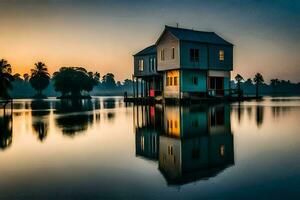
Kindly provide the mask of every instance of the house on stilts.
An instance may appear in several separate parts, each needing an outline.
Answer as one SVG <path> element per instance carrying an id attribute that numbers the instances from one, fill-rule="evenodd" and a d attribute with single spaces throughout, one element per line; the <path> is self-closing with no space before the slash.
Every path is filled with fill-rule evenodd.
<path id="1" fill-rule="evenodd" d="M 213 32 L 207 32 L 168 26 L 165 26 L 164 30 L 154 45 L 148 47 L 134 55 L 134 72 L 133 77 L 134 83 L 134 98 L 150 98 L 155 99 L 159 98 L 164 100 L 171 99 L 181 100 L 185 99 L 218 97 L 223 98 L 231 95 L 230 84 L 230 74 L 233 69 L 233 44 L 227 41 Z"/>

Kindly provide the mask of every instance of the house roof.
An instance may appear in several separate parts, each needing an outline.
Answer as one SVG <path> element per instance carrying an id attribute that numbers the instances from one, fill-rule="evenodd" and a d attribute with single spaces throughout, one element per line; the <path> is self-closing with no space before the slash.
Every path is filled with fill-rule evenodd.
<path id="1" fill-rule="evenodd" d="M 165 26 L 165 29 L 161 36 L 166 32 L 164 31 L 168 31 L 178 39 L 180 40 L 196 42 L 204 43 L 217 44 L 224 45 L 228 45 L 232 46 L 233 44 L 225 40 L 214 32 L 207 32 L 194 30 L 181 28 L 173 27 L 169 26 Z M 159 41 L 161 37 L 160 37 L 157 42 Z"/>
<path id="2" fill-rule="evenodd" d="M 152 45 L 148 47 L 147 47 L 144 49 L 135 54 L 134 56 L 139 56 L 152 54 L 156 54 L 156 45 Z"/>

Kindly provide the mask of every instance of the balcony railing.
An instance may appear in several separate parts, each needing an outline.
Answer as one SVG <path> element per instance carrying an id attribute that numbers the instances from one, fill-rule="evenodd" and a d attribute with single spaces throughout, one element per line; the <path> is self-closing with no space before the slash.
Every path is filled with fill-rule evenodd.
<path id="1" fill-rule="evenodd" d="M 218 97 L 219 96 L 243 96 L 243 94 L 241 90 L 240 95 L 237 89 L 208 89 L 207 92 L 208 96 Z"/>

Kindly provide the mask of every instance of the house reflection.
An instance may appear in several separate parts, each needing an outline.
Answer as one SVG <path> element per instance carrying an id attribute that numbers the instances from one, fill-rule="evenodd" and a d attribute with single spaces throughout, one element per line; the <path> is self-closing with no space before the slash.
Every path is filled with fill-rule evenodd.
<path id="1" fill-rule="evenodd" d="M 223 105 L 210 107 L 194 106 L 188 107 L 172 106 L 154 107 L 155 115 L 151 121 L 151 107 L 145 108 L 139 112 L 135 112 L 136 121 L 143 118 L 145 122 L 151 123 L 136 123 L 136 155 L 142 157 L 158 161 L 158 167 L 169 185 L 180 185 L 202 179 L 206 179 L 214 176 L 229 166 L 234 164 L 234 158 L 233 137 L 230 124 L 230 111 L 229 106 Z M 150 117 L 149 122 L 147 119 Z"/>
<path id="2" fill-rule="evenodd" d="M 137 124 L 135 124 L 136 140 L 136 156 L 141 156 L 144 158 L 152 160 L 157 160 L 158 158 L 159 146 L 159 138 L 161 127 L 161 111 L 162 110 L 157 107 L 153 106 L 138 106 L 133 108 L 135 109 L 134 113 L 137 119 L 133 121 Z"/>

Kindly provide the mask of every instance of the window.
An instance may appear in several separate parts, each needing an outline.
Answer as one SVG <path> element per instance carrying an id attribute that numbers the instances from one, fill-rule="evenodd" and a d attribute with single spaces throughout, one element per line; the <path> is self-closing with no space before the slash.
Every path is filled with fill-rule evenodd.
<path id="1" fill-rule="evenodd" d="M 173 46 L 172 51 L 172 59 L 175 59 L 175 48 Z"/>
<path id="2" fill-rule="evenodd" d="M 144 69 L 144 61 L 145 60 L 142 59 L 138 60 L 138 67 L 139 71 L 143 71 Z"/>
<path id="3" fill-rule="evenodd" d="M 169 85 L 172 86 L 173 84 L 173 77 L 169 77 L 169 82 L 170 80 Z"/>
<path id="4" fill-rule="evenodd" d="M 199 127 L 199 123 L 198 120 L 194 120 L 193 122 L 192 120 L 192 126 L 196 128 Z"/>
<path id="5" fill-rule="evenodd" d="M 163 48 L 161 51 L 161 60 L 164 60 L 165 58 L 165 53 Z"/>
<path id="6" fill-rule="evenodd" d="M 193 62 L 199 62 L 199 49 L 190 49 L 190 61 Z"/>
<path id="7" fill-rule="evenodd" d="M 168 153 L 169 155 L 173 155 L 173 147 L 172 146 L 168 146 Z"/>
<path id="8" fill-rule="evenodd" d="M 149 60 L 149 71 L 152 71 L 152 65 L 153 59 L 151 57 Z"/>
<path id="9" fill-rule="evenodd" d="M 224 61 L 224 50 L 219 50 L 219 59 L 220 61 Z"/>
<path id="10" fill-rule="evenodd" d="M 174 86 L 177 86 L 178 84 L 178 77 L 174 77 Z"/>
<path id="11" fill-rule="evenodd" d="M 198 85 L 198 77 L 194 76 L 193 78 L 192 76 L 192 82 L 194 85 Z"/>
<path id="12" fill-rule="evenodd" d="M 197 160 L 200 158 L 200 150 L 197 148 L 193 148 L 192 151 L 192 159 Z"/>
<path id="13" fill-rule="evenodd" d="M 169 77 L 167 77 L 166 80 L 166 86 L 169 86 Z"/>
<path id="14" fill-rule="evenodd" d="M 152 67 L 152 71 L 155 71 L 156 67 L 156 58 L 153 58 Z"/>
<path id="15" fill-rule="evenodd" d="M 149 61 L 149 71 L 150 71 L 154 72 L 155 70 L 155 66 L 156 62 L 155 58 L 150 58 Z"/>

